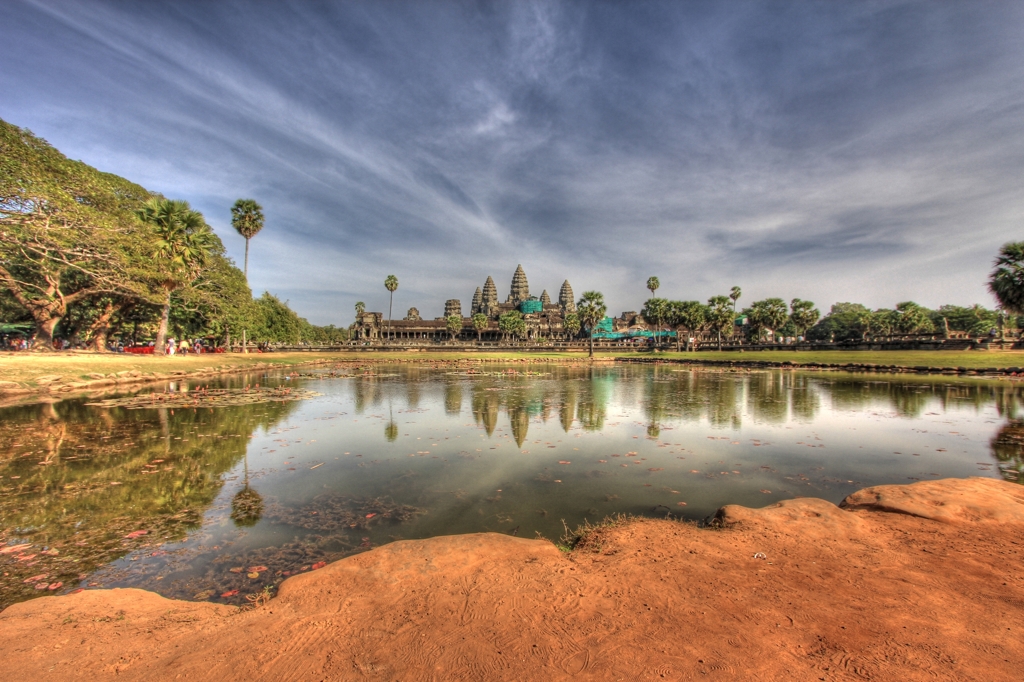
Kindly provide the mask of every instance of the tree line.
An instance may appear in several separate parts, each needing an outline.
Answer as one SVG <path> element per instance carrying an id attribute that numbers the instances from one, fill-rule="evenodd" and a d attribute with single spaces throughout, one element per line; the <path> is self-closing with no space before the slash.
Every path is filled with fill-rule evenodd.
<path id="1" fill-rule="evenodd" d="M 245 275 L 226 255 L 223 244 L 201 215 L 184 201 L 169 200 L 123 178 L 70 159 L 31 132 L 0 120 L 0 322 L 9 330 L 30 327 L 38 349 L 52 349 L 55 337 L 85 343 L 97 350 L 105 350 L 111 337 L 134 342 L 155 339 L 159 347 L 167 335 L 204 339 L 215 345 L 226 345 L 246 334 L 251 340 L 272 342 L 329 342 L 347 339 L 346 329 L 313 326 L 269 292 L 254 300 Z M 263 226 L 262 208 L 252 199 L 241 199 L 232 208 L 232 225 L 246 240 L 246 268 L 248 263 L 249 241 Z"/>

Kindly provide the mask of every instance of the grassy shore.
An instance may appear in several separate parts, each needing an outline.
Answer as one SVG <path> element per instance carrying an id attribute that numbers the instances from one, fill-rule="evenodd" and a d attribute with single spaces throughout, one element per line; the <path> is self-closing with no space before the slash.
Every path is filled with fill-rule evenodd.
<path id="1" fill-rule="evenodd" d="M 288 367 L 316 362 L 345 361 L 376 362 L 380 361 L 425 362 L 468 360 L 491 362 L 537 361 L 588 362 L 586 354 L 578 352 L 467 352 L 438 350 L 426 352 L 299 352 L 256 354 L 209 354 L 166 357 L 142 356 L 126 354 L 103 354 L 79 351 L 54 353 L 0 353 L 0 390 L 35 390 L 58 383 L 88 382 L 125 373 L 137 374 L 136 379 L 155 378 L 178 373 L 208 373 L 243 370 L 247 367 Z M 722 362 L 778 362 L 836 364 L 872 364 L 910 367 L 986 369 L 993 368 L 1024 367 L 1024 351 L 989 352 L 979 351 L 839 351 L 657 352 L 609 352 L 597 352 L 595 359 L 607 361 L 617 358 Z"/>

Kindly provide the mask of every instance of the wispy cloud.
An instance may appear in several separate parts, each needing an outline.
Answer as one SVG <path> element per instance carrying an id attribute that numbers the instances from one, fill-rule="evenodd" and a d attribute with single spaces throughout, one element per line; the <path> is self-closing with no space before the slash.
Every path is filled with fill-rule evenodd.
<path id="1" fill-rule="evenodd" d="M 748 300 L 770 295 L 811 298 L 824 308 L 836 300 L 860 300 L 875 307 L 914 297 L 924 304 L 990 302 L 983 283 L 998 245 L 1021 236 L 1024 87 L 1024 7 L 1010 3 L 646 3 L 224 3 L 12 2 L 0 27 L 0 88 L 0 116 L 47 138 L 66 153 L 201 208 L 237 258 L 244 244 L 229 229 L 229 205 L 240 196 L 256 197 L 266 208 L 268 227 L 254 242 L 249 272 L 255 288 L 276 291 L 316 322 L 347 322 L 355 299 L 378 309 L 385 304 L 384 275 L 399 275 L 401 303 L 437 315 L 447 297 L 468 298 L 490 273 L 504 290 L 517 263 L 522 263 L 537 294 L 569 278 L 576 289 L 601 288 L 615 311 L 639 307 L 647 275 L 658 274 L 667 296 L 702 299 L 740 283 Z"/>

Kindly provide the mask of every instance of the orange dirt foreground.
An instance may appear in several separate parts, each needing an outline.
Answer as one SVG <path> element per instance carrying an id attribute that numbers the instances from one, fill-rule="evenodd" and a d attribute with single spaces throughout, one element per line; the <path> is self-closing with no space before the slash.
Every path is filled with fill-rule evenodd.
<path id="1" fill-rule="evenodd" d="M 796 499 L 758 510 L 729 506 L 722 509 L 723 530 L 703 530 L 674 521 L 642 520 L 596 531 L 569 555 L 547 542 L 484 534 L 397 542 L 287 580 L 271 603 L 246 612 L 224 605 L 171 601 L 141 590 L 97 590 L 18 603 L 0 614 L 0 680 L 116 679 L 121 680 L 494 680 L 620 679 L 823 680 L 1024 680 L 1024 487 L 988 479 L 948 480 L 866 489 L 848 497 L 843 509 L 816 499 Z"/>

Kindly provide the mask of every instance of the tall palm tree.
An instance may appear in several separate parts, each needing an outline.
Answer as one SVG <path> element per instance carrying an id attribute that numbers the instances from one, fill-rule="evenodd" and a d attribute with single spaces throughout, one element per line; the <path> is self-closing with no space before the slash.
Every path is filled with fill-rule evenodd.
<path id="1" fill-rule="evenodd" d="M 1024 242 L 1012 242 L 1003 245 L 994 263 L 995 269 L 991 274 L 988 286 L 989 290 L 996 298 L 1001 308 L 1012 314 L 1024 314 Z"/>
<path id="2" fill-rule="evenodd" d="M 596 325 L 604 319 L 606 311 L 606 306 L 601 293 L 596 291 L 585 291 L 577 304 L 577 314 L 582 325 L 589 330 L 590 343 L 589 346 L 589 357 L 593 358 L 593 344 L 594 332 Z"/>
<path id="3" fill-rule="evenodd" d="M 365 303 L 361 301 L 357 301 L 355 305 L 355 309 L 356 317 L 358 317 L 365 312 Z"/>
<path id="4" fill-rule="evenodd" d="M 658 277 L 654 276 L 648 278 L 646 286 L 651 292 L 653 298 L 655 292 L 660 286 L 660 282 Z"/>
<path id="5" fill-rule="evenodd" d="M 159 283 L 165 294 L 161 319 L 156 338 L 155 347 L 157 353 L 162 351 L 167 333 L 171 296 L 177 288 L 189 284 L 197 278 L 214 244 L 214 236 L 200 212 L 192 210 L 187 201 L 161 199 L 153 198 L 135 213 L 141 220 L 155 228 L 155 256 L 162 279 Z"/>
<path id="6" fill-rule="evenodd" d="M 250 239 L 262 230 L 264 223 L 262 208 L 254 199 L 238 199 L 231 209 L 232 217 L 232 225 L 240 235 L 244 237 L 246 241 L 244 268 L 244 273 L 247 280 L 247 270 Z"/>
<path id="7" fill-rule="evenodd" d="M 737 302 L 741 295 L 741 288 L 738 286 L 733 286 L 728 297 L 732 300 L 733 312 L 735 315 Z"/>
<path id="8" fill-rule="evenodd" d="M 398 287 L 399 283 L 397 278 L 393 275 L 388 275 L 385 280 L 385 288 L 390 292 L 388 326 L 388 340 L 391 341 L 391 325 L 392 313 L 393 293 Z"/>

